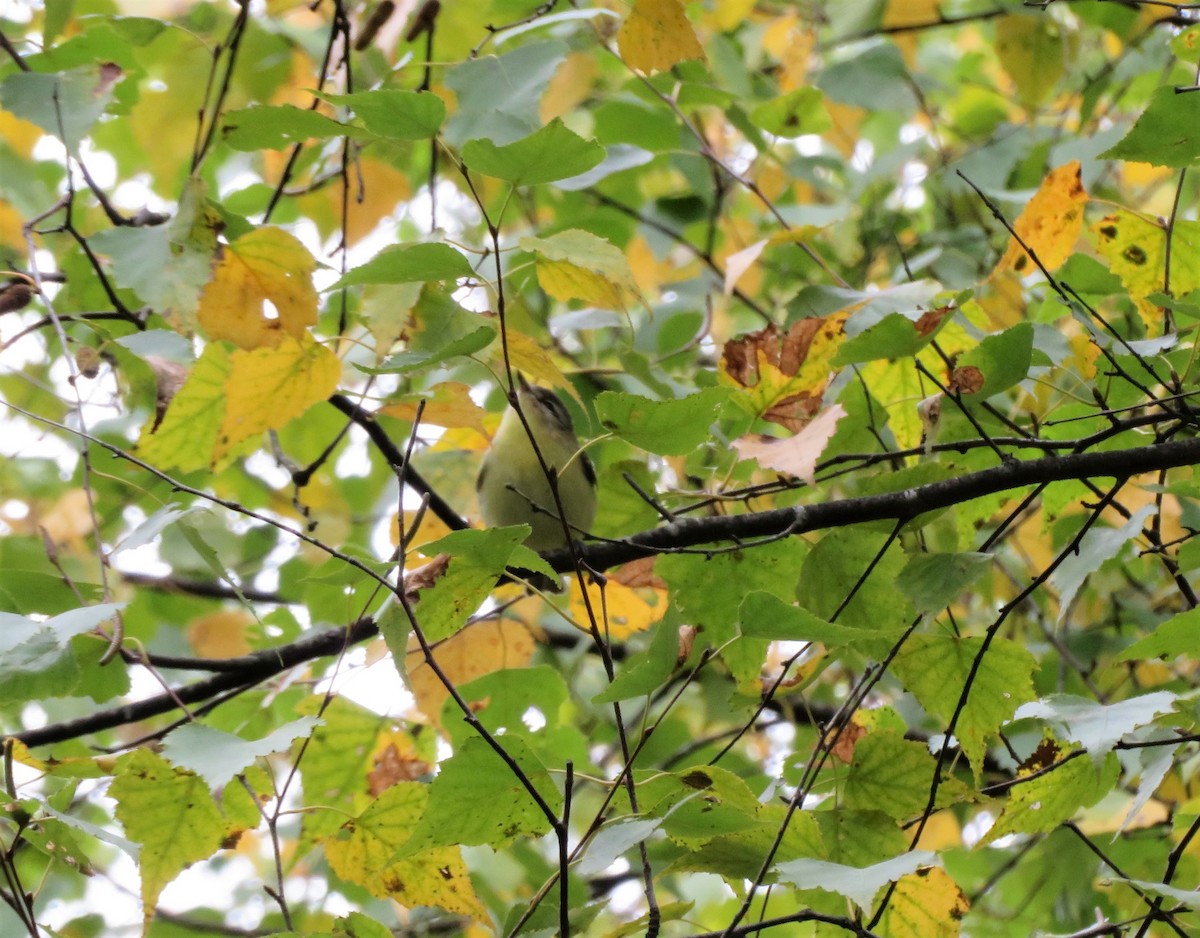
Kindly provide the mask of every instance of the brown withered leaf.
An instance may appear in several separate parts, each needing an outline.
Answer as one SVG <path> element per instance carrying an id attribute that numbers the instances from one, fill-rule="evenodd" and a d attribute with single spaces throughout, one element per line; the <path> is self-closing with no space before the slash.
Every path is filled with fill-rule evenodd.
<path id="1" fill-rule="evenodd" d="M 978 392 L 984 384 L 985 380 L 983 373 L 976 366 L 965 366 L 957 369 L 952 372 L 948 387 L 952 393 L 963 394 L 973 394 Z"/>
<path id="2" fill-rule="evenodd" d="M 914 327 L 918 334 L 923 337 L 933 333 L 947 316 L 953 315 L 956 310 L 954 306 L 945 306 L 924 312 L 914 323 Z"/>
<path id="3" fill-rule="evenodd" d="M 172 400 L 185 383 L 190 371 L 185 365 L 153 355 L 147 355 L 145 359 L 154 375 L 156 384 L 156 396 L 155 419 L 150 431 L 152 433 L 158 429 Z"/>
<path id="4" fill-rule="evenodd" d="M 764 361 L 775 366 L 785 375 L 794 375 L 804 361 L 814 338 L 825 320 L 817 317 L 807 317 L 792 324 L 783 336 L 778 327 L 772 323 L 763 329 L 726 342 L 722 355 L 726 373 L 744 386 L 751 387 L 760 383 L 759 358 L 760 353 Z"/>
<path id="5" fill-rule="evenodd" d="M 411 595 L 421 590 L 431 586 L 444 575 L 451 561 L 451 555 L 442 553 L 437 555 L 428 563 L 406 573 L 405 578 L 405 584 L 406 594 Z"/>
<path id="6" fill-rule="evenodd" d="M 29 304 L 36 291 L 34 286 L 24 281 L 14 280 L 0 287 L 0 314 L 20 310 Z"/>
<path id="7" fill-rule="evenodd" d="M 369 792 L 374 797 L 401 781 L 417 781 L 432 772 L 432 766 L 423 760 L 402 754 L 394 743 L 389 745 L 376 756 L 373 769 L 367 776 Z"/>
<path id="8" fill-rule="evenodd" d="M 698 630 L 695 625 L 681 625 L 678 629 L 678 647 L 676 663 L 677 666 L 682 665 L 690 657 Z"/>
<path id="9" fill-rule="evenodd" d="M 1020 775 L 1026 775 L 1041 770 L 1053 764 L 1060 758 L 1062 751 L 1058 743 L 1050 738 L 1044 738 L 1037 748 L 1024 761 L 1019 768 Z"/>
<path id="10" fill-rule="evenodd" d="M 724 378 L 746 390 L 761 417 L 796 432 L 806 425 L 818 412 L 833 367 L 831 363 L 843 339 L 844 322 L 849 312 L 842 311 L 826 317 L 809 317 L 796 321 L 784 332 L 773 324 L 761 330 L 730 340 L 723 348 L 721 370 Z"/>
<path id="11" fill-rule="evenodd" d="M 852 760 L 858 740 L 867 735 L 868 729 L 854 722 L 846 724 L 832 741 L 831 755 L 843 762 L 849 764 Z"/>
<path id="12" fill-rule="evenodd" d="M 656 558 L 652 556 L 626 563 L 609 575 L 609 579 L 630 588 L 649 587 L 660 589 L 666 589 L 666 582 L 656 575 L 653 570 Z"/>

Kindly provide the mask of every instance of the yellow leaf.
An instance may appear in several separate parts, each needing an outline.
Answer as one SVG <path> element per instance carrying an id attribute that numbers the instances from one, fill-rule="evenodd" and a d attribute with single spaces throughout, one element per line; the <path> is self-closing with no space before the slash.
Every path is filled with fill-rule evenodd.
<path id="1" fill-rule="evenodd" d="M 542 123 L 547 124 L 556 118 L 565 117 L 589 96 L 598 72 L 598 65 L 593 54 L 586 52 L 571 52 L 556 70 L 543 95 L 539 105 L 539 116 Z"/>
<path id="2" fill-rule="evenodd" d="M 952 938 L 960 934 L 962 920 L 969 909 L 969 901 L 953 879 L 942 868 L 934 867 L 902 877 L 897 883 L 881 925 L 880 932 L 895 938 Z"/>
<path id="3" fill-rule="evenodd" d="M 411 530 L 411 526 L 415 519 L 415 511 L 406 510 L 403 514 L 403 521 L 410 538 L 406 546 L 408 550 L 420 552 L 422 546 L 437 540 L 451 533 L 451 529 L 445 523 L 431 511 L 425 511 L 421 519 L 421 523 L 415 532 Z M 400 515 L 393 517 L 390 529 L 390 538 L 393 546 L 399 546 L 399 525 Z"/>
<path id="4" fill-rule="evenodd" d="M 23 230 L 23 219 L 19 212 L 6 200 L 0 198 L 0 244 L 16 250 L 24 251 L 26 247 Z"/>
<path id="5" fill-rule="evenodd" d="M 1117 275 L 1134 299 L 1142 299 L 1165 288 L 1166 232 L 1159 223 L 1125 210 L 1120 210 L 1095 223 L 1091 229 L 1096 236 L 1098 252 L 1109 261 L 1110 270 Z M 1171 274 L 1171 290 L 1178 297 L 1200 288 L 1200 223 L 1183 221 L 1176 223 L 1172 243 Z"/>
<path id="6" fill-rule="evenodd" d="M 252 649 L 246 638 L 246 631 L 255 619 L 243 609 L 229 609 L 194 618 L 187 627 L 187 636 L 190 646 L 198 656 L 217 659 L 233 658 L 249 653 Z"/>
<path id="7" fill-rule="evenodd" d="M 59 546 L 69 544 L 78 547 L 82 547 L 82 539 L 93 531 L 93 522 L 89 499 L 86 491 L 81 488 L 72 488 L 63 493 L 41 519 L 39 525 L 45 532 L 50 541 Z"/>
<path id="8" fill-rule="evenodd" d="M 498 670 L 525 667 L 533 656 L 535 644 L 529 629 L 523 624 L 507 619 L 480 621 L 463 629 L 437 645 L 434 652 L 438 664 L 448 679 L 457 686 Z M 411 635 L 405 658 L 405 670 L 409 688 L 415 698 L 417 707 L 434 725 L 440 726 L 442 708 L 449 695 L 445 687 L 427 664 L 419 644 Z"/>
<path id="9" fill-rule="evenodd" d="M 1056 270 L 1073 251 L 1083 224 L 1083 208 L 1088 198 L 1081 182 L 1079 160 L 1074 160 L 1049 172 L 1012 227 L 1017 235 L 1049 271 Z M 993 272 L 1012 269 L 1021 275 L 1030 273 L 1034 263 L 1015 237 L 1011 238 L 1007 250 Z"/>
<path id="10" fill-rule="evenodd" d="M 43 131 L 34 124 L 19 117 L 9 111 L 0 109 L 0 137 L 21 159 L 29 159 L 32 155 L 34 147 L 43 135 Z"/>
<path id="11" fill-rule="evenodd" d="M 428 424 L 445 428 L 466 428 L 477 430 L 480 434 L 487 435 L 485 420 L 487 412 L 473 401 L 470 395 L 470 387 L 460 382 L 442 382 L 429 391 L 407 395 L 382 407 L 378 413 L 410 422 L 415 419 L 419 402 L 423 400 L 425 404 L 422 413 L 422 425 Z"/>
<path id="12" fill-rule="evenodd" d="M 231 366 L 229 353 L 223 345 L 214 342 L 208 344 L 181 388 L 173 397 L 159 426 L 154 429 L 153 422 L 144 429 L 138 443 L 138 455 L 161 469 L 176 468 L 185 472 L 208 467 L 214 464 L 214 453 L 225 412 L 225 385 Z"/>
<path id="13" fill-rule="evenodd" d="M 704 59 L 704 52 L 685 14 L 681 0 L 635 0 L 634 9 L 618 33 L 618 47 L 621 56 L 630 67 L 645 73 L 668 70 L 680 62 L 690 59 Z"/>
<path id="14" fill-rule="evenodd" d="M 888 425 L 894 435 L 898 447 L 904 449 L 917 446 L 921 442 L 922 426 L 917 404 L 929 393 L 927 388 L 922 386 L 920 376 L 910 361 L 904 360 L 889 361 L 881 360 L 864 365 L 863 373 L 874 395 L 882 402 L 888 414 Z"/>
<path id="15" fill-rule="evenodd" d="M 405 202 L 411 197 L 411 186 L 407 176 L 392 165 L 373 159 L 362 159 L 359 164 L 348 203 L 346 223 L 346 246 L 352 246 L 374 231 L 379 222 L 390 216 L 398 204 Z M 338 186 L 328 186 L 323 189 L 326 198 L 337 203 L 334 207 L 337 217 L 341 214 L 341 192 Z"/>
<path id="16" fill-rule="evenodd" d="M 1059 25 L 1050 17 L 1038 15 L 1018 15 L 1004 16 L 996 22 L 996 54 L 1017 90 L 1017 98 L 1028 108 L 1033 108 L 1048 97 L 1065 71 L 1068 49 Z"/>
<path id="17" fill-rule="evenodd" d="M 475 894 L 459 847 L 436 848 L 398 859 L 396 855 L 408 840 L 423 814 L 428 800 L 428 786 L 412 781 L 402 781 L 388 788 L 357 817 L 347 821 L 324 846 L 331 867 L 342 878 L 365 888 L 376 897 L 392 899 L 408 907 L 431 906 L 480 919 L 487 916 Z"/>
<path id="18" fill-rule="evenodd" d="M 301 341 L 281 335 L 278 346 L 257 348 L 252 351 L 237 350 L 230 357 L 230 372 L 225 384 L 226 408 L 213 456 L 218 460 L 238 444 L 271 429 L 278 429 L 333 393 L 341 376 L 341 361 L 330 351 L 305 333 Z"/>
<path id="19" fill-rule="evenodd" d="M 939 8 L 943 0 L 888 0 L 882 19 L 882 26 L 886 28 L 907 27 L 939 22 L 940 16 Z"/>
<path id="20" fill-rule="evenodd" d="M 563 301 L 581 300 L 592 305 L 623 311 L 636 288 L 628 260 L 621 250 L 610 242 L 586 231 L 570 229 L 545 238 L 523 237 L 519 246 L 535 254 L 539 282 L 544 290 L 552 296 Z"/>
<path id="21" fill-rule="evenodd" d="M 828 141 L 844 156 L 850 157 L 861 138 L 859 129 L 867 115 L 867 111 L 863 108 L 850 104 L 827 100 L 826 107 L 834 126 L 822 135 Z"/>
<path id="22" fill-rule="evenodd" d="M 667 608 L 666 589 L 640 588 L 636 589 L 626 586 L 614 578 L 610 578 L 603 590 L 594 583 L 588 583 L 588 593 L 601 635 L 612 640 L 620 641 L 635 633 L 645 631 L 662 618 Z M 589 617 L 578 578 L 570 577 L 568 604 L 572 624 L 584 631 L 589 631 Z"/>
<path id="23" fill-rule="evenodd" d="M 721 32 L 733 31 L 744 22 L 750 19 L 756 6 L 756 0 L 723 0 L 711 5 L 711 9 L 705 9 L 702 16 L 702 23 Z"/>
<path id="24" fill-rule="evenodd" d="M 569 394 L 578 401 L 578 395 L 573 386 L 554 362 L 549 353 L 528 336 L 510 329 L 508 335 L 509 357 L 513 368 L 523 373 L 529 378 L 535 379 L 535 383 L 548 384 Z M 493 360 L 502 365 L 501 348 L 499 343 L 495 343 Z"/>
<path id="25" fill-rule="evenodd" d="M 277 346 L 287 334 L 298 341 L 317 320 L 317 295 L 310 279 L 316 264 L 308 250 L 291 235 L 277 228 L 261 228 L 247 234 L 228 245 L 200 299 L 198 319 L 210 338 L 228 340 L 245 349 Z"/>

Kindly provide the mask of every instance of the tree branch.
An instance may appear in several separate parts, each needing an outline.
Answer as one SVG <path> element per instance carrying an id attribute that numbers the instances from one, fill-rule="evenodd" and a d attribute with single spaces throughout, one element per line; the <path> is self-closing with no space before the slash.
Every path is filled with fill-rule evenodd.
<path id="1" fill-rule="evenodd" d="M 1200 463 L 1200 438 L 1129 449 L 1018 461 L 959 477 L 891 493 L 728 517 L 681 519 L 623 540 L 578 545 L 585 565 L 599 571 L 643 557 L 696 546 L 786 536 L 882 519 L 903 521 L 976 498 L 1028 485 L 1095 477 L 1126 478 L 1146 472 Z M 335 653 L 378 634 L 374 620 L 365 617 L 348 626 L 308 636 L 290 644 L 229 660 L 221 673 L 161 695 L 70 721 L 12 735 L 30 747 L 59 742 L 170 712 L 182 704 L 204 701 L 221 692 L 262 681 L 304 662 Z M 545 555 L 555 570 L 574 570 L 569 551 L 559 550 Z"/>

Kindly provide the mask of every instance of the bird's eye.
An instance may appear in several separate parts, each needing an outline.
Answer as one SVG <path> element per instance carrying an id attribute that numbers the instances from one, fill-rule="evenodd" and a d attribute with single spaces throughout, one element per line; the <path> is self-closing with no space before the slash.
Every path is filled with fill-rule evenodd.
<path id="1" fill-rule="evenodd" d="M 531 391 L 538 402 L 551 416 L 559 426 L 568 431 L 573 431 L 573 424 L 569 413 L 560 399 L 551 391 L 545 388 L 535 387 Z"/>

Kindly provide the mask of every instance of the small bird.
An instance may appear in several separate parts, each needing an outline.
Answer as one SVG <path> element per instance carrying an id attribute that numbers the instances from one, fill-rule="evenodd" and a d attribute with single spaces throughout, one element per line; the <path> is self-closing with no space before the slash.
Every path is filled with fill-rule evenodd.
<path id="1" fill-rule="evenodd" d="M 528 434 L 515 409 L 508 408 L 482 462 L 476 485 L 482 517 L 487 526 L 527 524 L 533 529 L 524 543 L 539 553 L 568 546 L 559 512 L 547 476 L 536 456 Z M 531 385 L 518 374 L 517 398 L 546 466 L 555 474 L 560 497 L 573 540 L 590 527 L 596 512 L 596 475 L 590 459 L 581 449 L 568 411 L 552 390 Z"/>

